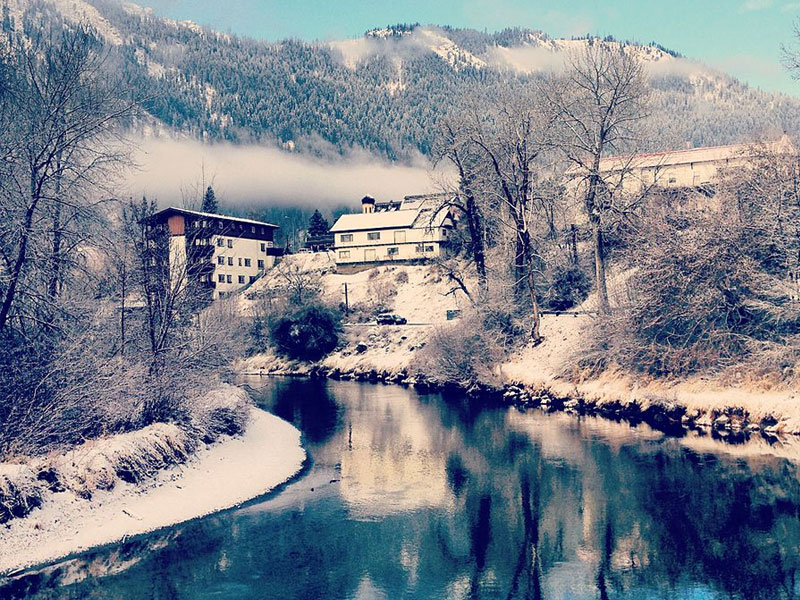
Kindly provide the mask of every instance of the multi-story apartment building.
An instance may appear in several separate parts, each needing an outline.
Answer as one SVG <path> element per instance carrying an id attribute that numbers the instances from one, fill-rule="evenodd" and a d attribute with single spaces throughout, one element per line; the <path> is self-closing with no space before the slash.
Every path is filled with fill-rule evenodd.
<path id="1" fill-rule="evenodd" d="M 440 256 L 446 243 L 449 231 L 453 226 L 453 221 L 445 198 L 440 195 L 408 196 L 400 202 L 377 203 L 374 198 L 367 196 L 362 199 L 362 213 L 342 215 L 330 230 L 334 237 L 335 260 L 339 270 L 360 268 L 394 262 L 415 262 Z"/>
<path id="2" fill-rule="evenodd" d="M 173 288 L 190 284 L 195 285 L 200 293 L 206 293 L 209 299 L 215 299 L 240 290 L 252 283 L 267 269 L 274 265 L 275 259 L 281 251 L 273 246 L 274 232 L 279 226 L 253 220 L 170 207 L 156 213 L 147 220 L 148 234 L 154 248 L 162 249 L 157 259 L 163 267 L 162 271 Z"/>

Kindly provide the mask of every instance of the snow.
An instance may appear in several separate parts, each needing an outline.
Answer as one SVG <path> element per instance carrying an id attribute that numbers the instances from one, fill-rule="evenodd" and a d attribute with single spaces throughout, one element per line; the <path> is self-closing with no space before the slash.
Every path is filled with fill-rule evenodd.
<path id="1" fill-rule="evenodd" d="M 50 0 L 53 5 L 58 9 L 65 18 L 76 23 L 85 22 L 89 24 L 108 42 L 113 45 L 118 46 L 122 44 L 123 40 L 120 34 L 107 19 L 105 19 L 95 7 L 83 0 Z"/>
<path id="2" fill-rule="evenodd" d="M 98 491 L 90 502 L 68 492 L 53 494 L 26 518 L 12 520 L 0 538 L 0 573 L 55 560 L 70 554 L 193 519 L 234 506 L 266 493 L 295 475 L 302 467 L 306 455 L 300 443 L 300 432 L 290 424 L 261 410 L 252 407 L 250 422 L 243 436 L 226 440 L 199 451 L 189 463 L 161 472 L 146 489 L 130 484 L 119 484 L 111 491 Z"/>

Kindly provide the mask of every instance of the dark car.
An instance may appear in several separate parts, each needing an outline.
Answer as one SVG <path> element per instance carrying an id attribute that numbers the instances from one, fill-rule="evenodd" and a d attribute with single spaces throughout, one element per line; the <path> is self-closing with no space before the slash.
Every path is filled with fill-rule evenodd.
<path id="1" fill-rule="evenodd" d="M 398 315 L 390 313 L 384 313 L 377 315 L 376 320 L 378 325 L 403 325 L 407 323 L 407 319 Z"/>

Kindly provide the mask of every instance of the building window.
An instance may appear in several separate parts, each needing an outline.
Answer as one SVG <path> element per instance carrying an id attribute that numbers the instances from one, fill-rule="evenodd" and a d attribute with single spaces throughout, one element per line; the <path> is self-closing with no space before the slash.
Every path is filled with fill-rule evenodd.
<path id="1" fill-rule="evenodd" d="M 225 275 L 223 274 L 219 274 L 218 277 L 218 281 L 221 283 L 225 283 Z"/>
<path id="2" fill-rule="evenodd" d="M 223 229 L 224 225 L 222 221 L 218 221 L 217 223 L 218 229 Z"/>
<path id="3" fill-rule="evenodd" d="M 245 276 L 243 275 L 239 275 L 238 278 L 238 283 L 240 284 L 244 284 L 245 282 Z"/>
<path id="4" fill-rule="evenodd" d="M 260 232 L 262 235 L 265 234 L 265 230 L 264 227 L 261 227 L 260 230 Z"/>
<path id="5" fill-rule="evenodd" d="M 423 253 L 424 251 L 424 245 L 422 244 L 417 244 L 416 247 L 416 252 L 419 253 Z"/>
<path id="6" fill-rule="evenodd" d="M 250 267 L 251 265 L 251 259 L 249 258 L 245 258 L 244 261 L 244 266 L 246 267 Z"/>
<path id="7" fill-rule="evenodd" d="M 251 226 L 251 233 L 255 233 L 256 231 L 255 226 Z"/>
<path id="8" fill-rule="evenodd" d="M 265 243 L 261 243 L 260 245 L 260 249 L 263 253 L 265 250 Z"/>
<path id="9" fill-rule="evenodd" d="M 227 247 L 229 248 L 233 248 L 233 240 L 229 239 L 227 241 Z"/>
<path id="10" fill-rule="evenodd" d="M 432 245 L 426 245 L 425 247 L 425 251 L 428 252 L 434 252 L 434 246 Z"/>
<path id="11" fill-rule="evenodd" d="M 217 263 L 220 265 L 224 265 L 225 263 L 225 257 L 221 256 L 219 256 L 217 260 Z"/>
<path id="12" fill-rule="evenodd" d="M 232 283 L 232 277 L 231 275 L 227 275 L 226 278 L 228 284 Z"/>
<path id="13" fill-rule="evenodd" d="M 344 234 L 340 235 L 340 241 L 344 243 L 345 242 L 352 242 L 353 240 L 353 234 Z"/>
<path id="14" fill-rule="evenodd" d="M 389 247 L 388 249 L 387 247 L 387 252 L 388 256 L 392 257 L 396 257 L 398 255 L 399 251 L 400 250 L 396 247 Z"/>
<path id="15" fill-rule="evenodd" d="M 240 257 L 238 257 L 238 266 L 242 267 L 242 258 Z"/>
<path id="16" fill-rule="evenodd" d="M 228 264 L 229 266 L 233 266 L 233 257 L 228 257 Z"/>
<path id="17" fill-rule="evenodd" d="M 258 278 L 255 276 L 249 276 L 249 282 L 252 283 Z"/>
<path id="18" fill-rule="evenodd" d="M 372 241 L 376 240 L 380 240 L 380 232 L 368 232 L 367 237 L 368 240 Z"/>
<path id="19" fill-rule="evenodd" d="M 265 264 L 264 260 L 259 260 L 261 259 L 257 260 L 257 265 L 259 269 L 263 269 L 265 268 Z"/>
<path id="20" fill-rule="evenodd" d="M 406 240 L 406 232 L 404 231 L 395 231 L 394 234 L 394 242 L 397 243 L 404 243 Z"/>
<path id="21" fill-rule="evenodd" d="M 339 258 L 342 259 L 349 259 L 350 257 L 350 251 L 348 250 L 340 250 L 339 253 Z"/>
<path id="22" fill-rule="evenodd" d="M 223 239 L 218 237 L 216 241 L 216 245 L 219 247 L 223 247 L 224 245 L 224 241 Z"/>

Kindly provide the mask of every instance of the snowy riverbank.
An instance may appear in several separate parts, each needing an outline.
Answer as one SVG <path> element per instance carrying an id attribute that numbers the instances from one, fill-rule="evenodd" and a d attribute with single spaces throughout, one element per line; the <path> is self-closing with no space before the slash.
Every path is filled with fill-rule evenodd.
<path id="1" fill-rule="evenodd" d="M 592 317 L 585 315 L 545 315 L 542 321 L 543 344 L 520 349 L 495 369 L 500 388 L 494 390 L 510 403 L 525 407 L 541 407 L 552 410 L 601 415 L 616 419 L 622 418 L 634 422 L 644 421 L 659 429 L 674 431 L 681 429 L 713 430 L 721 435 L 740 441 L 743 434 L 762 432 L 771 438 L 783 434 L 800 435 L 800 391 L 787 388 L 759 388 L 756 382 L 726 383 L 706 377 L 669 381 L 610 372 L 582 381 L 574 381 L 566 376 L 586 336 Z M 428 335 L 440 324 L 426 327 L 378 327 L 355 324 L 346 331 L 346 343 L 316 365 L 288 360 L 268 352 L 240 362 L 236 367 L 243 373 L 261 375 L 327 376 L 332 378 L 407 384 L 436 389 L 440 383 L 415 371 L 413 363 L 418 349 L 424 347 Z M 483 394 L 492 391 L 488 388 L 476 391 Z"/>
<path id="2" fill-rule="evenodd" d="M 52 494 L 25 518 L 11 520 L 0 536 L 0 573 L 9 573 L 22 568 L 55 560 L 73 553 L 186 521 L 232 507 L 268 492 L 299 472 L 305 459 L 305 453 L 300 442 L 300 432 L 290 424 L 275 416 L 252 407 L 249 422 L 242 436 L 227 438 L 200 450 L 187 463 L 159 472 L 153 479 L 142 485 L 120 483 L 111 490 L 96 492 L 89 501 L 69 491 Z"/>
<path id="3" fill-rule="evenodd" d="M 496 368 L 492 386 L 476 386 L 475 393 L 501 392 L 508 402 L 524 407 L 537 406 L 647 422 L 661 429 L 692 428 L 714 431 L 740 441 L 741 433 L 762 431 L 767 435 L 800 434 L 800 391 L 774 382 L 706 375 L 670 380 L 609 371 L 594 378 L 577 380 L 574 365 L 589 336 L 597 301 L 592 295 L 573 314 L 543 315 L 541 326 L 544 343 L 518 349 Z M 417 358 L 435 330 L 457 324 L 447 320 L 448 311 L 468 309 L 469 302 L 431 265 L 391 265 L 349 274 L 337 274 L 331 254 L 316 253 L 287 258 L 285 265 L 319 275 L 325 299 L 333 305 L 340 300 L 346 283 L 353 313 L 344 328 L 343 343 L 327 357 L 314 364 L 288 359 L 269 351 L 237 361 L 235 369 L 243 374 L 315 376 L 416 385 L 430 389 L 442 384 L 419 372 Z M 354 315 L 367 316 L 373 313 L 375 299 L 383 295 L 385 307 L 409 319 L 407 326 L 380 326 L 367 322 L 357 322 Z M 613 305 L 624 295 L 625 276 L 618 274 L 608 280 Z M 254 290 L 281 284 L 276 273 L 254 284 Z M 242 308 L 250 311 L 252 301 L 245 301 Z"/>

